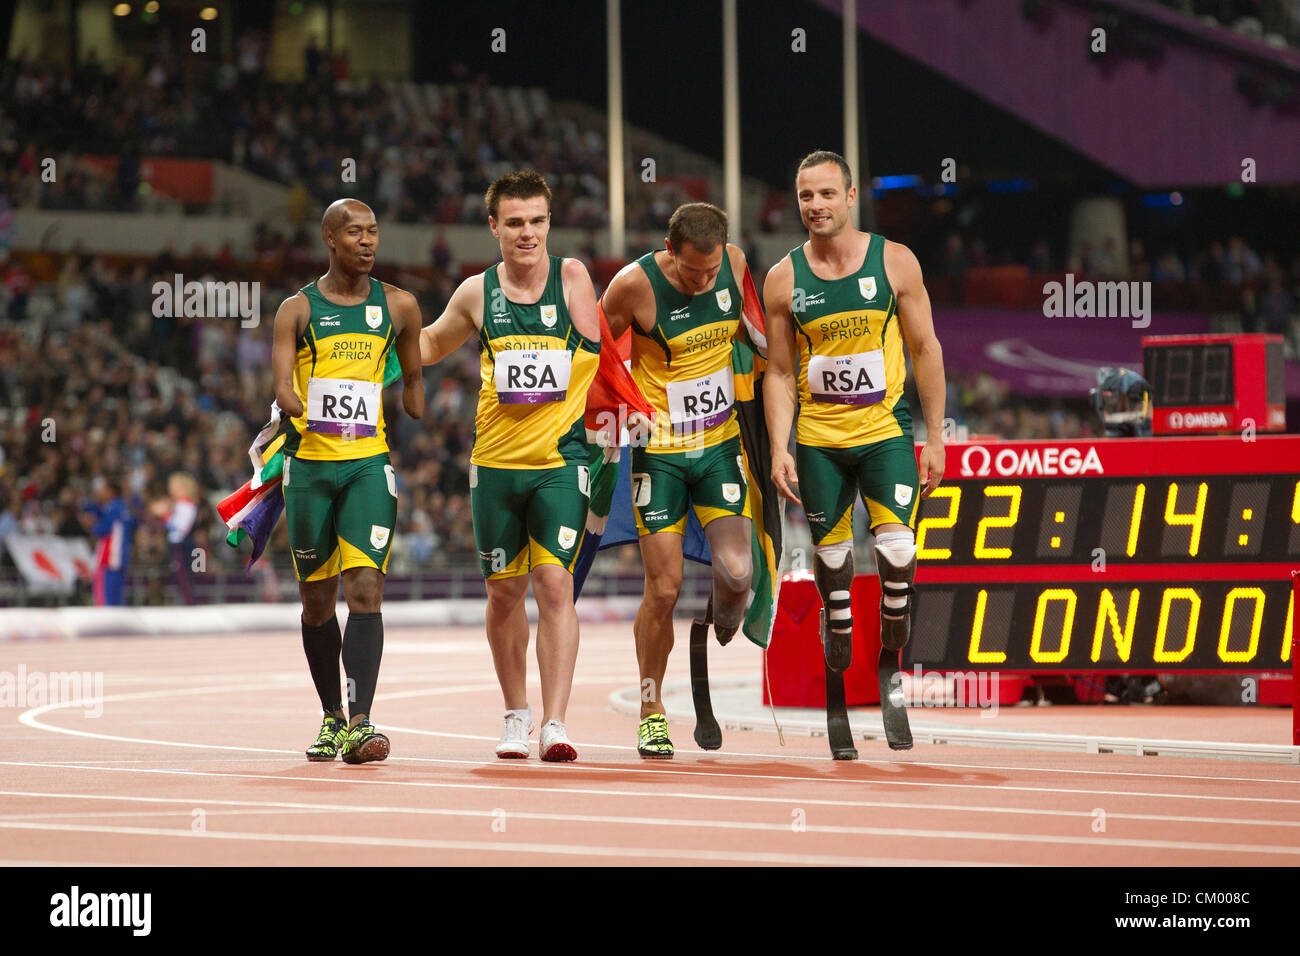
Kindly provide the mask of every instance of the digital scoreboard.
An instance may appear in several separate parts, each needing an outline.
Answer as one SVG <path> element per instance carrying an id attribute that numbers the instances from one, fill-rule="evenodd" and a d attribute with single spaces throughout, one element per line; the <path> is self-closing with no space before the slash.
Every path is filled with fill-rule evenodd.
<path id="1" fill-rule="evenodd" d="M 1300 435 L 1260 436 L 1248 441 L 1241 437 L 1106 439 L 1078 442 L 1001 442 L 948 444 L 944 483 L 921 504 L 917 520 L 918 569 L 912 635 L 902 663 L 952 671 L 993 670 L 1012 672 L 1261 672 L 1290 670 L 1293 621 L 1290 571 L 1300 568 Z"/>
<path id="2" fill-rule="evenodd" d="M 1283 340 L 1281 335 L 1247 334 L 1197 334 L 1143 337 L 1143 376 L 1151 387 L 1152 427 L 1154 434 L 1206 434 L 1245 430 L 1248 426 L 1257 431 L 1282 431 L 1286 427 Z"/>

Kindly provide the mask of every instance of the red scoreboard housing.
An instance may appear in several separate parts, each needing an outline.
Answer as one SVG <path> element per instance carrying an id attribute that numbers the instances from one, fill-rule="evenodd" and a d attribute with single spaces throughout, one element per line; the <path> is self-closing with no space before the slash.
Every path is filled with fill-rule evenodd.
<path id="1" fill-rule="evenodd" d="M 1284 431 L 1286 426 L 1283 339 L 1280 335 L 1253 334 L 1200 334 L 1192 335 L 1148 336 L 1142 339 L 1144 376 L 1151 388 L 1154 435 L 1187 435 L 1242 431 L 1252 426 L 1256 432 Z"/>

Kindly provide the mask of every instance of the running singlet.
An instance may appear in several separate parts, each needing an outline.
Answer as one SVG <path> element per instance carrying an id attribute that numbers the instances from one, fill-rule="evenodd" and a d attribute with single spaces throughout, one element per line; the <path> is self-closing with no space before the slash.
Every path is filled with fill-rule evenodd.
<path id="1" fill-rule="evenodd" d="M 740 434 L 734 408 L 736 399 L 731 367 L 732 342 L 741 318 L 741 295 L 732 271 L 729 255 L 724 251 L 721 267 L 712 290 L 692 296 L 676 290 L 661 270 L 652 251 L 636 260 L 650 281 L 655 297 L 655 325 L 649 333 L 632 323 L 631 375 L 657 414 L 647 452 L 674 453 L 711 447 Z"/>
<path id="2" fill-rule="evenodd" d="M 911 434 L 911 416 L 903 394 L 907 374 L 895 299 L 883 264 L 884 239 L 872 233 L 863 263 L 855 273 L 839 279 L 825 280 L 813 275 L 802 245 L 789 252 L 793 267 L 792 315 L 795 323 L 798 354 L 799 411 L 796 434 L 797 443 L 816 447 L 847 448 Z"/>
<path id="3" fill-rule="evenodd" d="M 507 300 L 495 266 L 484 272 L 484 311 L 480 336 L 481 382 L 471 463 L 488 467 L 540 469 L 557 468 L 572 460 L 587 464 L 589 455 L 583 418 L 587 395 L 598 368 L 600 342 L 587 339 L 574 326 L 565 302 L 561 276 L 563 258 L 551 255 L 548 281 L 538 302 L 524 305 Z"/>
<path id="4" fill-rule="evenodd" d="M 382 382 L 388 352 L 396 339 L 382 283 L 371 277 L 369 297 L 362 304 L 347 306 L 332 303 L 321 294 L 315 281 L 301 290 L 310 304 L 309 322 L 298 340 L 293 388 L 304 406 L 304 415 L 292 418 L 284 448 L 286 456 L 322 460 L 354 460 L 388 452 L 381 396 Z"/>

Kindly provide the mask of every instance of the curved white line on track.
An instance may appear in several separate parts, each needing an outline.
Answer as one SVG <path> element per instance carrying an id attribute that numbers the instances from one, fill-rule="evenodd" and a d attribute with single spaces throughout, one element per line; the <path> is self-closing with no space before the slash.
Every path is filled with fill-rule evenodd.
<path id="1" fill-rule="evenodd" d="M 291 755 L 301 751 L 127 737 L 74 729 L 41 722 L 37 718 L 51 711 L 95 703 L 106 703 L 176 696 L 188 696 L 234 690 L 243 691 L 282 687 L 287 672 L 281 672 L 268 684 L 213 685 L 95 697 L 45 705 L 25 711 L 18 716 L 19 723 L 50 732 L 129 743 L 187 748 Z M 1297 781 L 1266 778 L 1239 778 L 1126 771 L 1063 770 L 1038 767 L 1015 767 L 957 764 L 946 762 L 865 759 L 856 762 L 890 767 L 913 766 L 982 771 L 998 770 L 1042 773 L 1135 776 L 1193 780 L 1213 783 L 1233 782 L 1293 783 Z M 987 789 L 977 785 L 899 781 L 880 778 L 807 777 L 700 771 L 678 771 L 658 764 L 655 769 L 627 767 L 605 768 L 582 764 L 583 769 L 631 773 L 648 772 L 719 777 L 729 777 L 818 782 L 825 780 L 834 782 Z M 497 683 L 481 682 L 376 695 L 376 700 L 449 695 L 500 689 Z M 491 741 L 497 739 L 489 736 L 458 734 L 387 725 L 395 732 Z M 1032 792 L 1081 793 L 1128 796 L 1128 791 L 1090 790 L 1059 788 L 1007 787 Z M 393 757 L 390 760 L 493 766 L 498 762 L 465 761 L 442 758 Z M 726 756 L 770 759 L 777 756 L 793 760 L 820 760 L 816 757 L 737 752 Z M 587 675 L 574 680 L 574 686 L 610 683 L 620 678 L 603 675 Z M 1205 797 L 1209 799 L 1283 803 L 1300 803 L 1283 798 Z M 631 746 L 578 743 L 574 746 L 598 749 L 633 750 Z M 1194 798 L 1200 795 L 1142 793 L 1154 797 Z M 699 751 L 701 757 L 711 752 Z"/>

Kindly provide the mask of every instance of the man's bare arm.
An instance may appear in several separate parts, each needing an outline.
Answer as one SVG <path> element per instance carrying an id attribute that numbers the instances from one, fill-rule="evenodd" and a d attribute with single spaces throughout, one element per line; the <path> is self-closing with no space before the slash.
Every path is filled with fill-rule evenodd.
<path id="1" fill-rule="evenodd" d="M 634 261 L 619 271 L 606 289 L 601 301 L 612 336 L 617 341 L 635 321 L 644 331 L 648 331 L 647 324 L 636 316 L 638 311 L 646 311 L 645 301 L 648 292 L 652 302 L 653 294 L 644 272 Z M 653 313 L 653 304 L 648 310 Z M 653 314 L 649 323 L 653 325 Z"/>
<path id="2" fill-rule="evenodd" d="M 796 360 L 794 322 L 790 308 L 793 283 L 793 266 L 787 256 L 769 271 L 763 290 L 766 319 L 768 362 L 763 384 L 765 414 L 771 445 L 773 483 L 782 496 L 794 502 L 800 501 L 793 489 L 799 483 L 794 460 L 787 447 L 797 402 L 796 380 L 794 372 Z"/>
<path id="3" fill-rule="evenodd" d="M 385 283 L 390 312 L 396 321 L 398 328 L 396 344 L 397 353 L 402 372 L 403 391 L 402 400 L 406 413 L 416 419 L 422 418 L 424 407 L 423 370 L 421 362 L 421 316 L 418 302 L 412 294 Z"/>
<path id="4" fill-rule="evenodd" d="M 884 260 L 886 272 L 897 299 L 900 327 L 910 353 L 927 432 L 926 444 L 919 461 L 924 496 L 929 495 L 941 482 L 945 468 L 943 430 L 946 396 L 946 384 L 941 347 L 934 330 L 932 313 L 920 266 L 914 254 L 904 245 L 889 241 L 885 248 Z"/>
<path id="5" fill-rule="evenodd" d="M 311 310 L 303 293 L 298 293 L 283 302 L 277 311 L 274 322 L 273 335 L 272 369 L 275 400 L 282 413 L 292 417 L 300 417 L 304 411 L 301 399 L 296 395 L 294 387 L 294 370 L 298 338 Z"/>
<path id="6" fill-rule="evenodd" d="M 472 335 L 478 331 L 483 303 L 483 278 L 481 274 L 467 279 L 457 288 L 442 315 L 422 330 L 419 337 L 420 359 L 422 365 L 435 364 L 462 345 Z"/>
<path id="7" fill-rule="evenodd" d="M 567 306 L 574 326 L 584 337 L 600 343 L 601 337 L 600 326 L 593 283 L 585 266 L 577 259 L 565 259 L 562 266 L 562 272 Z"/>

